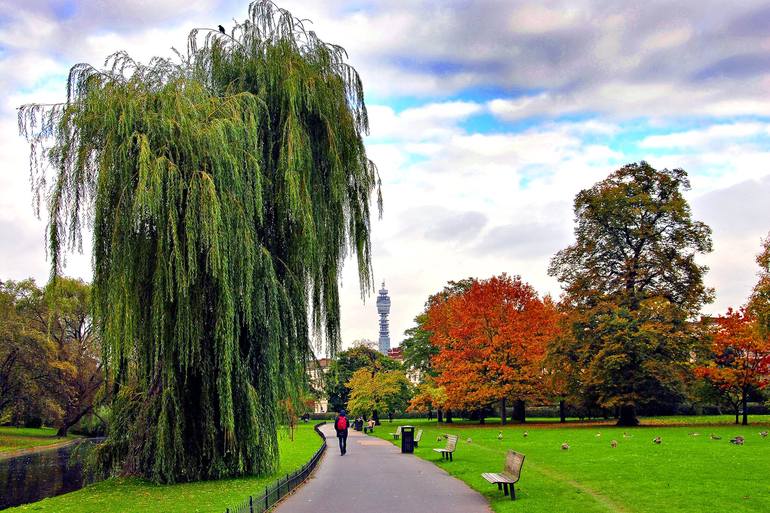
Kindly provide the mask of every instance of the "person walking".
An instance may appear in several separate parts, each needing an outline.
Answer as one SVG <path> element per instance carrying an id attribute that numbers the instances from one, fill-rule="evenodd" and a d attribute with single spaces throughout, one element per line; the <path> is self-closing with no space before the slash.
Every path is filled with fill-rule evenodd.
<path id="1" fill-rule="evenodd" d="M 345 410 L 341 410 L 335 420 L 334 426 L 338 437 L 341 455 L 346 455 L 346 442 L 348 434 L 348 429 L 349 425 Z"/>

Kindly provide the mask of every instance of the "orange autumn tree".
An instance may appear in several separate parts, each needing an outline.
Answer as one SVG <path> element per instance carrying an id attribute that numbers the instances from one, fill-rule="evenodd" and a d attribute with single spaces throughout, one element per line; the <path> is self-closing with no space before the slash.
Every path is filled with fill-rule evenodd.
<path id="1" fill-rule="evenodd" d="M 518 276 L 512 277 L 504 274 L 486 280 L 475 280 L 465 292 L 447 297 L 444 301 L 434 301 L 428 310 L 427 327 L 431 333 L 431 343 L 438 347 L 438 354 L 433 357 L 433 365 L 437 372 L 436 384 L 445 390 L 447 407 L 470 410 L 477 410 L 498 402 L 505 420 L 504 410 L 507 399 L 514 397 L 520 401 L 540 395 L 543 373 L 542 363 L 547 342 L 555 335 L 559 313 L 549 298 L 541 300 L 535 290 Z"/>
<path id="2" fill-rule="evenodd" d="M 716 387 L 732 405 L 735 411 L 735 424 L 739 423 L 739 410 L 743 409 L 742 425 L 748 425 L 747 401 L 749 393 L 754 389 L 764 389 L 770 381 L 770 338 L 763 334 L 755 316 L 745 309 L 738 310 L 728 309 L 726 314 L 715 319 L 712 347 L 713 357 L 706 365 L 696 368 L 696 375 L 706 380 Z"/>

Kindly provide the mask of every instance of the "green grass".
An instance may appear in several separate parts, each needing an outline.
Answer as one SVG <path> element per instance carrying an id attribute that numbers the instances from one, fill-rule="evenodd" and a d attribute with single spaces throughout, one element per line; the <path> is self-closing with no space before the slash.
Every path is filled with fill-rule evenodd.
<path id="1" fill-rule="evenodd" d="M 115 478 L 88 486 L 78 491 L 26 505 L 8 509 L 4 513 L 36 512 L 57 513 L 224 513 L 225 509 L 240 505 L 249 496 L 263 493 L 265 487 L 276 479 L 296 470 L 306 463 L 321 445 L 321 440 L 310 423 L 297 426 L 294 442 L 290 441 L 287 433 L 281 433 L 279 446 L 281 458 L 280 469 L 276 474 L 260 478 L 250 477 L 170 485 L 157 485 L 138 479 Z"/>
<path id="2" fill-rule="evenodd" d="M 551 512 L 692 513 L 729 511 L 733 513 L 770 511 L 770 490 L 766 478 L 770 473 L 770 437 L 763 439 L 757 433 L 768 428 L 768 417 L 753 416 L 753 424 L 747 427 L 713 423 L 735 420 L 727 417 L 677 417 L 666 419 L 644 419 L 649 426 L 630 429 L 600 424 L 596 425 L 575 423 L 566 427 L 552 424 L 501 426 L 497 424 L 458 423 L 438 426 L 423 420 L 403 420 L 392 424 L 412 424 L 425 431 L 416 455 L 434 463 L 465 482 L 488 498 L 495 512 Z M 482 472 L 500 472 L 503 468 L 506 449 L 513 449 L 526 455 L 516 501 L 512 501 L 480 477 Z M 444 446 L 436 437 L 443 433 L 457 434 L 460 438 L 453 462 L 446 462 L 431 448 Z M 737 434 L 747 438 L 744 446 L 731 445 L 728 440 Z M 384 439 L 389 439 L 390 426 L 386 424 L 374 434 Z M 652 444 L 652 438 L 662 436 L 662 445 Z M 611 439 L 616 439 L 619 445 L 615 450 L 610 447 Z M 569 442 L 569 451 L 560 450 L 563 442 Z M 722 436 L 722 440 L 711 440 L 710 433 Z M 498 431 L 504 432 L 502 441 L 497 439 Z M 691 425 L 681 426 L 687 420 Z"/>
<path id="3" fill-rule="evenodd" d="M 60 443 L 66 440 L 55 436 L 57 431 L 55 428 L 30 428 L 0 427 L 0 456 L 8 452 Z M 67 439 L 72 439 L 77 437 L 72 435 L 68 435 Z"/>

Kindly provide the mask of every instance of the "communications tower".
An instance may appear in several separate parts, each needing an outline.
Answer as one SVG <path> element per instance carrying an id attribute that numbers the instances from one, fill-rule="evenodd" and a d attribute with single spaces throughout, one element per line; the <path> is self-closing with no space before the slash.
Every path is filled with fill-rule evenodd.
<path id="1" fill-rule="evenodd" d="M 382 287 L 379 293 L 376 303 L 378 312 L 380 317 L 379 324 L 379 351 L 386 356 L 390 348 L 389 325 L 388 315 L 389 315 L 391 304 L 391 300 L 385 287 L 385 283 L 383 280 Z"/>

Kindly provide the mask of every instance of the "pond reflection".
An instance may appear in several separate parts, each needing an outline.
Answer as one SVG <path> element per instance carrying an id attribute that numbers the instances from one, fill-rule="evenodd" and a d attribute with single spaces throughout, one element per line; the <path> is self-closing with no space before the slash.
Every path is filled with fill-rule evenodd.
<path id="1" fill-rule="evenodd" d="M 0 509 L 32 502 L 77 490 L 84 486 L 84 480 L 82 466 L 82 458 L 84 450 L 100 439 L 89 439 L 68 446 L 11 458 L 0 461 Z"/>

